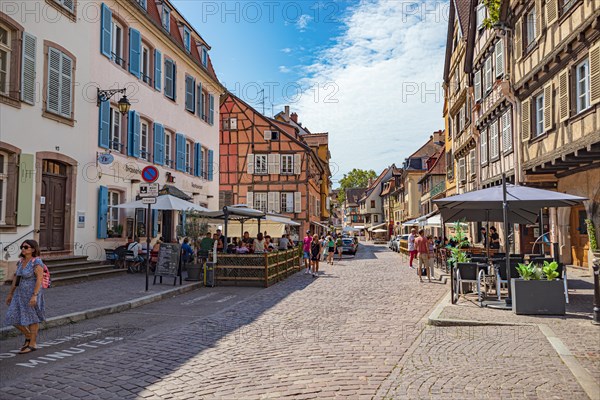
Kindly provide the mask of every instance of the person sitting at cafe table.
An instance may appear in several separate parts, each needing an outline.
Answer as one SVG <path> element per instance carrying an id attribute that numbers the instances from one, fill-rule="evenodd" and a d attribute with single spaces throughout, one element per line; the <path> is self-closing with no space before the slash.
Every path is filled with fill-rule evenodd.
<path id="1" fill-rule="evenodd" d="M 250 252 L 250 251 L 246 243 L 242 241 L 241 241 L 239 242 L 238 243 L 238 247 L 237 247 L 235 252 L 238 254 L 246 254 Z"/>
<path id="2" fill-rule="evenodd" d="M 500 239 L 496 229 L 494 226 L 490 227 L 490 243 L 489 248 L 492 249 L 499 249 L 500 247 Z"/>
<path id="3" fill-rule="evenodd" d="M 229 254 L 235 253 L 236 249 L 238 246 L 238 240 L 237 238 L 233 238 L 229 244 L 228 243 L 226 252 Z"/>
<path id="4" fill-rule="evenodd" d="M 269 252 L 273 251 L 275 250 L 275 246 L 270 235 L 266 235 L 265 238 L 265 250 Z"/>
<path id="5" fill-rule="evenodd" d="M 217 252 L 222 252 L 224 247 L 223 240 L 222 242 L 219 238 L 219 236 L 216 232 L 213 236 L 213 241 L 216 241 L 217 243 Z"/>
<path id="6" fill-rule="evenodd" d="M 263 234 L 259 232 L 256 239 L 254 239 L 253 245 L 253 249 L 254 253 L 264 253 L 265 251 L 265 240 Z"/>
<path id="7" fill-rule="evenodd" d="M 250 236 L 248 231 L 246 231 L 243 233 L 242 242 L 246 244 L 249 249 L 251 249 L 252 248 L 253 240 Z"/>
<path id="8" fill-rule="evenodd" d="M 213 248 L 214 241 L 210 232 L 207 232 L 204 238 L 200 241 L 199 250 L 199 254 L 198 254 L 201 260 L 206 260 L 208 259 L 209 253 Z"/>
<path id="9" fill-rule="evenodd" d="M 189 238 L 186 237 L 183 242 L 181 249 L 184 264 L 185 263 L 190 262 L 193 260 L 193 256 L 194 252 L 192 248 L 189 243 Z"/>
<path id="10" fill-rule="evenodd" d="M 287 238 L 287 234 L 283 234 L 281 238 L 279 239 L 278 246 L 279 250 L 287 250 L 289 246 L 289 239 Z"/>

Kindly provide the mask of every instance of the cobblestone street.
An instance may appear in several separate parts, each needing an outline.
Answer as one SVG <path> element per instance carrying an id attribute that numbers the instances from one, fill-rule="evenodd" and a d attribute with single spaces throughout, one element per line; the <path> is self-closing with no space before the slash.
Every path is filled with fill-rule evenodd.
<path id="1" fill-rule="evenodd" d="M 38 368 L 35 376 L 1 385 L 0 398 L 71 399 L 210 399 L 307 398 L 398 399 L 432 398 L 441 399 L 532 398 L 583 399 L 587 396 L 545 338 L 535 327 L 436 327 L 424 325 L 429 314 L 449 287 L 438 282 L 420 284 L 415 271 L 401 264 L 401 257 L 385 248 L 362 244 L 356 257 L 345 256 L 344 260 L 323 268 L 323 275 L 316 279 L 300 273 L 212 316 L 190 320 L 143 340 L 128 338 L 88 357 L 73 358 L 71 362 L 54 368 L 50 364 Z"/>

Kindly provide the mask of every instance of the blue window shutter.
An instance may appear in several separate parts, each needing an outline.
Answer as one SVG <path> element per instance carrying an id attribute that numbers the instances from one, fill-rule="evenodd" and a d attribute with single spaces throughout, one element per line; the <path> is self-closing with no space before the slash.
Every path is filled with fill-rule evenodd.
<path id="1" fill-rule="evenodd" d="M 141 3 L 142 7 L 146 10 L 147 10 L 147 0 L 142 0 Z"/>
<path id="2" fill-rule="evenodd" d="M 197 176 L 203 177 L 204 175 L 204 164 L 203 155 L 201 149 L 201 144 L 200 146 L 200 151 L 198 155 L 199 161 L 198 159 L 199 167 L 199 175 Z"/>
<path id="3" fill-rule="evenodd" d="M 172 98 L 173 96 L 173 88 L 172 65 L 172 61 L 168 59 L 165 59 L 165 84 L 164 93 L 166 97 Z"/>
<path id="4" fill-rule="evenodd" d="M 155 50 L 155 64 L 154 85 L 155 89 L 160 91 L 161 89 L 162 71 L 162 55 L 160 51 L 159 50 Z"/>
<path id="5" fill-rule="evenodd" d="M 172 65 L 172 71 L 173 89 L 173 97 L 172 95 L 173 100 L 175 100 L 177 99 L 176 80 L 176 72 L 177 70 L 175 62 L 173 62 Z"/>
<path id="6" fill-rule="evenodd" d="M 203 117 L 203 107 L 204 107 L 202 99 L 202 84 L 198 82 L 197 89 L 197 113 L 198 117 L 202 119 Z"/>
<path id="7" fill-rule="evenodd" d="M 213 150 L 209 150 L 208 153 L 208 181 L 213 181 L 213 175 L 214 167 L 213 162 L 214 164 L 214 158 L 213 160 L 214 155 Z"/>
<path id="8" fill-rule="evenodd" d="M 103 2 L 101 9 L 101 53 L 110 59 L 112 59 L 112 12 Z"/>
<path id="9" fill-rule="evenodd" d="M 110 140 L 110 118 L 111 110 L 110 106 L 109 101 L 101 101 L 99 109 L 99 138 L 98 146 L 102 148 L 108 149 Z"/>
<path id="10" fill-rule="evenodd" d="M 185 139 L 183 135 L 177 132 L 176 137 L 176 170 L 181 171 L 185 171 Z"/>
<path id="11" fill-rule="evenodd" d="M 209 124 L 212 125 L 214 124 L 214 97 L 211 93 L 209 96 Z"/>
<path id="12" fill-rule="evenodd" d="M 153 210 L 151 211 L 152 225 L 152 237 L 156 237 L 158 234 L 158 212 L 157 210 Z"/>
<path id="13" fill-rule="evenodd" d="M 195 112 L 195 79 L 190 76 L 186 76 L 185 85 L 185 105 L 187 110 L 193 113 Z"/>
<path id="14" fill-rule="evenodd" d="M 140 32 L 135 29 L 130 28 L 130 41 L 129 64 L 129 71 L 135 76 L 139 79 L 141 75 L 141 36 Z"/>
<path id="15" fill-rule="evenodd" d="M 139 158 L 140 156 L 140 117 L 138 113 L 134 111 L 129 111 L 128 124 L 128 155 Z"/>
<path id="16" fill-rule="evenodd" d="M 107 228 L 108 201 L 108 188 L 104 186 L 100 186 L 98 193 L 98 203 L 97 226 L 97 239 L 104 239 L 108 237 Z"/>
<path id="17" fill-rule="evenodd" d="M 199 143 L 195 143 L 194 148 L 194 153 L 195 157 L 194 164 L 194 176 L 201 176 L 200 174 L 200 170 L 201 150 L 201 144 Z"/>
<path id="18" fill-rule="evenodd" d="M 182 235 L 185 236 L 186 234 L 186 211 L 182 211 Z"/>
<path id="19" fill-rule="evenodd" d="M 154 163 L 160 165 L 164 165 L 164 129 L 163 125 L 158 123 L 154 123 Z"/>

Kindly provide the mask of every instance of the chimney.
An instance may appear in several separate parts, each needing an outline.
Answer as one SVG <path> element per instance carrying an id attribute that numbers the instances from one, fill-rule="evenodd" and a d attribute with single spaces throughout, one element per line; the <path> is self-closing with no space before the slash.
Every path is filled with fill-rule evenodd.
<path id="1" fill-rule="evenodd" d="M 292 121 L 293 120 L 296 123 L 298 123 L 298 117 L 297 113 L 293 112 L 290 117 Z"/>
<path id="2" fill-rule="evenodd" d="M 290 113 L 290 108 L 287 104 L 284 109 L 285 109 L 284 114 L 285 112 L 285 115 L 289 117 Z"/>

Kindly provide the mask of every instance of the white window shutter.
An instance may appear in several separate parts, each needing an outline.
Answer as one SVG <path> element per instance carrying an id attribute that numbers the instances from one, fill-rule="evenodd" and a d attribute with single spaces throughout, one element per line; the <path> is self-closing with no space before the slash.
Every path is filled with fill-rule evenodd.
<path id="1" fill-rule="evenodd" d="M 273 212 L 278 213 L 282 212 L 281 211 L 281 196 L 280 192 L 271 192 L 273 193 L 274 201 L 274 205 Z"/>
<path id="2" fill-rule="evenodd" d="M 508 109 L 502 116 L 502 147 L 504 152 L 509 152 L 512 148 L 512 109 Z"/>
<path id="3" fill-rule="evenodd" d="M 246 197 L 246 205 L 251 208 L 254 208 L 254 193 L 250 191 L 248 191 Z"/>
<path id="4" fill-rule="evenodd" d="M 301 154 L 294 154 L 294 174 L 296 175 L 300 175 L 301 173 Z"/>
<path id="5" fill-rule="evenodd" d="M 546 0 L 546 26 L 550 26 L 551 25 L 558 20 L 559 14 L 558 4 L 558 0 Z"/>
<path id="6" fill-rule="evenodd" d="M 544 133 L 552 129 L 554 120 L 553 115 L 553 87 L 552 82 L 544 87 Z"/>
<path id="7" fill-rule="evenodd" d="M 501 78 L 503 78 L 504 74 L 504 46 L 503 39 L 500 39 L 496 44 L 495 48 L 496 64 L 496 77 Z"/>
<path id="8" fill-rule="evenodd" d="M 275 199 L 276 192 L 268 192 L 268 199 L 267 208 L 267 212 L 272 213 L 276 212 L 275 211 L 275 209 L 276 197 Z"/>
<path id="9" fill-rule="evenodd" d="M 65 117 L 71 118 L 72 104 L 73 65 L 73 61 L 66 55 L 62 54 L 61 71 L 62 76 L 61 79 L 61 101 L 60 114 Z"/>
<path id="10" fill-rule="evenodd" d="M 61 53 L 53 48 L 48 48 L 48 75 L 47 98 L 47 102 L 46 106 L 48 111 L 56 114 L 60 114 L 60 109 L 61 65 Z"/>
<path id="11" fill-rule="evenodd" d="M 522 102 L 522 108 L 521 112 L 522 116 L 521 127 L 521 137 L 523 142 L 529 141 L 531 137 L 531 123 L 530 119 L 531 109 L 531 97 Z"/>
<path id="12" fill-rule="evenodd" d="M 600 102 L 600 41 L 590 49 L 589 54 L 590 76 L 590 100 L 592 106 Z"/>
<path id="13" fill-rule="evenodd" d="M 535 19 L 536 17 L 535 26 L 535 32 L 536 40 L 538 40 L 541 36 L 543 28 L 544 22 L 544 12 L 543 14 L 544 9 L 542 5 L 542 0 L 535 0 Z"/>
<path id="14" fill-rule="evenodd" d="M 36 58 L 37 40 L 35 36 L 25 32 L 23 36 L 22 64 L 21 87 L 21 100 L 26 103 L 34 105 L 35 101 L 36 75 Z"/>
<path id="15" fill-rule="evenodd" d="M 515 28 L 514 47 L 515 53 L 515 57 L 517 61 L 522 58 L 523 53 L 522 36 L 522 30 L 523 24 L 522 19 L 518 19 L 516 23 Z"/>
<path id="16" fill-rule="evenodd" d="M 570 110 L 569 81 L 569 69 L 567 68 L 559 73 L 559 121 L 562 122 L 568 120 L 570 116 Z"/>
<path id="17" fill-rule="evenodd" d="M 268 154 L 268 173 L 271 174 L 279 174 L 280 172 L 280 167 L 279 163 L 280 159 L 280 155 L 275 153 L 276 154 Z"/>
<path id="18" fill-rule="evenodd" d="M 301 192 L 294 192 L 294 211 L 295 213 L 299 213 L 302 212 L 302 200 L 301 202 L 302 197 Z"/>
<path id="19" fill-rule="evenodd" d="M 485 64 L 485 87 L 486 91 L 491 90 L 491 89 L 493 85 L 493 74 L 492 61 L 492 57 L 490 56 L 486 59 Z"/>
<path id="20" fill-rule="evenodd" d="M 248 154 L 247 157 L 247 173 L 250 174 L 254 174 L 254 163 L 255 161 L 254 154 Z"/>
<path id="21" fill-rule="evenodd" d="M 496 119 L 490 126 L 490 160 L 492 160 L 498 157 L 498 122 Z"/>
<path id="22" fill-rule="evenodd" d="M 480 143 L 480 147 L 481 163 L 483 164 L 487 163 L 488 159 L 488 131 L 487 129 L 483 129 L 481 133 Z"/>
<path id="23" fill-rule="evenodd" d="M 482 76 L 482 72 L 483 71 L 479 70 L 475 72 L 474 81 L 474 87 L 475 101 L 477 102 L 481 100 L 482 96 L 482 84 L 481 80 Z"/>
<path id="24" fill-rule="evenodd" d="M 268 141 L 272 140 L 272 132 L 269 130 L 265 130 L 264 133 L 264 138 L 267 142 Z"/>

